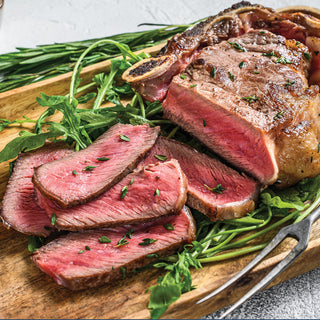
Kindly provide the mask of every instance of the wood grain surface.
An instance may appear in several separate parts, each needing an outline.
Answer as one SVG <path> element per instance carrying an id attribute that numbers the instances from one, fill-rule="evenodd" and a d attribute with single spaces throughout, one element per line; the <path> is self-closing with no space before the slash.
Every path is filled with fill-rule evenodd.
<path id="1" fill-rule="evenodd" d="M 32 264 L 29 253 L 27 249 L 28 237 L 13 230 L 8 230 L 0 225 L 0 318 L 50 319 L 65 318 L 149 318 L 149 312 L 147 308 L 149 294 L 144 291 L 156 283 L 158 276 L 162 274 L 161 270 L 151 269 L 131 275 L 124 279 L 98 288 L 74 292 L 57 285 L 51 278 L 42 272 Z M 169 307 L 163 318 L 198 318 L 231 304 L 239 298 L 274 266 L 281 261 L 294 245 L 296 241 L 292 239 L 287 239 L 259 265 L 235 285 L 226 290 L 216 297 L 200 305 L 196 305 L 197 301 L 222 284 L 245 266 L 256 254 L 251 254 L 246 256 L 218 263 L 206 264 L 201 270 L 192 270 L 193 283 L 197 289 L 183 295 L 179 300 Z M 37 105 L 35 98 L 42 92 L 49 94 L 66 94 L 69 87 L 70 73 L 0 94 L 0 118 L 15 119 L 26 115 L 30 118 L 36 119 L 45 109 Z M 320 266 L 320 221 L 313 225 L 308 248 L 295 263 L 273 282 L 270 286 L 309 271 Z M 95 74 L 108 70 L 109 62 L 103 62 L 83 69 L 82 75 L 83 83 L 88 83 Z M 18 125 L 0 133 L 0 150 L 22 130 L 27 127 Z M 0 164 L 0 200 L 4 194 L 8 178 L 8 162 Z M 162 45 L 144 50 L 152 53 L 157 52 Z M 271 239 L 274 233 L 264 236 Z M 253 243 L 265 242 L 265 238 Z M 59 114 L 53 118 L 59 119 Z"/>

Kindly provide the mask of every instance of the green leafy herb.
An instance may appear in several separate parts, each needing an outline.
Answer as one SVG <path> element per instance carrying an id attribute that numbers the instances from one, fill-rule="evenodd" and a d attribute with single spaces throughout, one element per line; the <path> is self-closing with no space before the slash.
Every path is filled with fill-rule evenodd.
<path id="1" fill-rule="evenodd" d="M 276 63 L 287 64 L 292 64 L 293 62 L 286 58 L 282 56 L 280 57 L 275 61 Z"/>
<path id="2" fill-rule="evenodd" d="M 86 249 L 81 249 L 78 253 L 78 254 L 82 254 L 85 250 Z"/>
<path id="3" fill-rule="evenodd" d="M 28 249 L 31 253 L 35 251 L 45 244 L 45 241 L 43 237 L 35 236 L 29 236 L 28 239 Z"/>
<path id="4" fill-rule="evenodd" d="M 118 244 L 114 247 L 118 247 L 123 246 L 129 244 L 129 240 L 128 242 L 127 238 L 130 239 L 131 239 L 132 235 L 134 231 L 134 229 L 130 229 L 118 242 Z"/>
<path id="5" fill-rule="evenodd" d="M 190 85 L 190 88 L 193 88 L 197 86 L 197 84 L 194 84 Z"/>
<path id="6" fill-rule="evenodd" d="M 288 78 L 286 83 L 285 84 L 286 89 L 287 88 L 292 86 L 295 82 L 296 81 L 292 81 L 289 79 Z"/>
<path id="7" fill-rule="evenodd" d="M 132 177 L 129 183 L 129 185 L 132 185 L 134 181 Z"/>
<path id="8" fill-rule="evenodd" d="M 171 230 L 169 231 L 174 230 L 174 226 L 172 224 L 168 223 L 166 223 L 165 225 L 164 223 L 164 228 L 167 230 Z"/>
<path id="9" fill-rule="evenodd" d="M 87 166 L 82 170 L 85 171 L 92 171 L 98 166 Z"/>
<path id="10" fill-rule="evenodd" d="M 213 188 L 210 187 L 205 184 L 203 185 L 209 190 L 215 193 L 217 193 L 221 194 L 225 189 L 221 184 L 219 184 Z"/>
<path id="11" fill-rule="evenodd" d="M 248 102 L 249 104 L 255 102 L 259 100 L 259 97 L 258 97 L 254 95 L 250 95 L 252 96 L 242 97 L 242 100 L 244 100 Z"/>
<path id="12" fill-rule="evenodd" d="M 72 170 L 72 174 L 75 176 L 78 174 L 76 170 Z"/>
<path id="13" fill-rule="evenodd" d="M 91 251 L 89 250 L 91 250 L 89 246 L 85 246 L 85 250 Z"/>
<path id="14" fill-rule="evenodd" d="M 309 53 L 305 52 L 304 51 L 304 56 L 307 60 L 311 60 L 311 57 Z"/>
<path id="15" fill-rule="evenodd" d="M 97 160 L 100 161 L 107 161 L 111 159 L 107 157 L 106 157 L 98 157 Z"/>
<path id="16" fill-rule="evenodd" d="M 110 237 L 109 239 L 107 236 L 102 236 L 99 238 L 99 242 L 102 243 L 111 243 Z"/>
<path id="17" fill-rule="evenodd" d="M 57 221 L 57 217 L 55 213 L 53 213 L 51 217 L 51 225 L 55 226 L 53 225 L 55 225 Z"/>
<path id="18" fill-rule="evenodd" d="M 239 67 L 240 69 L 244 67 L 245 65 L 245 61 L 241 61 L 239 64 Z"/>
<path id="19" fill-rule="evenodd" d="M 235 76 L 229 71 L 228 70 L 228 75 L 229 79 L 233 82 L 235 81 Z"/>
<path id="20" fill-rule="evenodd" d="M 150 253 L 152 254 L 147 254 L 146 257 L 149 258 L 158 258 L 159 256 L 159 255 L 155 253 Z"/>
<path id="21" fill-rule="evenodd" d="M 211 71 L 211 75 L 213 79 L 214 78 L 216 74 L 216 67 L 213 67 Z"/>
<path id="22" fill-rule="evenodd" d="M 167 160 L 167 156 L 163 155 L 159 155 L 155 154 L 154 157 L 161 161 L 166 161 Z"/>
<path id="23" fill-rule="evenodd" d="M 139 245 L 144 246 L 146 246 L 156 242 L 157 240 L 158 239 L 144 238 L 142 241 L 144 242 L 140 242 Z"/>
<path id="24" fill-rule="evenodd" d="M 126 267 L 121 266 L 120 269 L 121 273 L 123 278 L 126 278 L 126 274 L 127 270 Z"/>
<path id="25" fill-rule="evenodd" d="M 203 120 L 203 127 L 206 127 L 206 123 L 205 119 L 201 119 Z"/>
<path id="26" fill-rule="evenodd" d="M 180 74 L 180 78 L 185 80 L 187 77 L 185 74 Z"/>
<path id="27" fill-rule="evenodd" d="M 129 142 L 130 140 L 130 138 L 125 135 L 120 135 L 120 139 L 124 141 Z"/>
<path id="28" fill-rule="evenodd" d="M 277 56 L 274 51 L 273 51 L 266 53 L 262 53 L 263 57 L 264 56 L 272 57 L 271 56 L 277 57 Z"/>
<path id="29" fill-rule="evenodd" d="M 154 193 L 154 196 L 160 196 L 160 190 L 157 188 Z"/>
<path id="30" fill-rule="evenodd" d="M 296 46 L 299 47 L 301 43 L 302 42 L 296 41 Z"/>
<path id="31" fill-rule="evenodd" d="M 284 110 L 280 110 L 274 117 L 274 120 L 276 120 L 282 117 L 284 113 Z"/>
<path id="32" fill-rule="evenodd" d="M 129 187 L 125 186 L 121 189 L 120 196 L 121 200 L 126 196 L 128 189 L 128 188 Z"/>
<path id="33" fill-rule="evenodd" d="M 232 47 L 239 51 L 246 52 L 246 49 L 240 45 L 238 43 L 234 42 L 227 41 Z"/>

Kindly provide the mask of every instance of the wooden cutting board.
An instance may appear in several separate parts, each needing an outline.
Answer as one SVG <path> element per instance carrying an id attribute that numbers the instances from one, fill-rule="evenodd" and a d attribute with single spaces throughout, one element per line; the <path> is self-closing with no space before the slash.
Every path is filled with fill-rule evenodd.
<path id="1" fill-rule="evenodd" d="M 59 286 L 49 277 L 33 265 L 30 259 L 30 254 L 27 249 L 28 237 L 13 230 L 8 230 L 0 225 L 0 318 L 110 318 L 149 318 L 149 312 L 147 308 L 149 295 L 145 290 L 156 283 L 158 276 L 162 274 L 162 270 L 150 269 L 130 276 L 114 283 L 99 288 L 86 290 L 79 292 L 73 292 Z M 193 283 L 197 289 L 183 295 L 179 300 L 169 307 L 163 318 L 199 318 L 235 302 L 256 283 L 274 266 L 281 261 L 295 244 L 295 240 L 287 239 L 257 267 L 235 285 L 214 298 L 200 305 L 194 303 L 222 284 L 240 270 L 253 258 L 254 254 L 222 262 L 204 265 L 201 270 L 192 270 Z M 67 94 L 71 73 L 57 77 L 0 94 L 0 118 L 15 119 L 26 115 L 30 118 L 35 119 L 45 110 L 35 102 L 41 91 L 49 95 L 54 94 Z M 320 220 L 313 225 L 309 246 L 296 262 L 274 281 L 270 286 L 279 283 L 320 266 Z M 102 62 L 83 69 L 82 76 L 83 84 L 90 81 L 94 74 L 109 70 L 109 62 Z M 17 135 L 20 130 L 26 129 L 19 126 L 0 132 L 0 150 Z M 0 168 L 0 200 L 3 196 L 8 179 L 8 163 L 1 163 Z M 320 16 L 319 10 L 303 7 L 302 10 Z M 158 52 L 162 45 L 144 50 L 152 54 Z M 275 234 L 269 234 L 264 238 L 254 243 L 264 242 Z M 280 9 L 284 11 L 297 11 L 296 7 Z M 52 118 L 58 119 L 59 115 Z"/>

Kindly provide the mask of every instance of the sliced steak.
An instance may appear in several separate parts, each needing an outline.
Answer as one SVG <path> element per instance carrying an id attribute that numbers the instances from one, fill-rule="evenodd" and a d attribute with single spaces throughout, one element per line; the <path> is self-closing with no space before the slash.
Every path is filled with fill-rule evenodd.
<path id="1" fill-rule="evenodd" d="M 116 228 L 112 229 L 92 230 L 76 233 L 71 233 L 55 240 L 42 247 L 35 252 L 32 257 L 33 262 L 44 272 L 53 278 L 58 284 L 66 287 L 72 290 L 79 290 L 98 286 L 121 278 L 126 274 L 153 261 L 155 256 L 163 256 L 173 253 L 177 250 L 182 249 L 184 244 L 192 242 L 195 238 L 195 225 L 192 216 L 186 206 L 179 215 L 167 217 L 159 219 L 155 222 Z"/>
<path id="2" fill-rule="evenodd" d="M 163 106 L 165 116 L 193 135 L 232 164 L 256 178 L 263 184 L 272 184 L 278 179 L 282 186 L 290 185 L 305 177 L 317 175 L 320 171 L 318 147 L 318 132 L 319 90 L 318 86 L 308 87 L 304 71 L 310 68 L 309 52 L 307 47 L 268 32 L 253 31 L 237 38 L 230 39 L 214 46 L 204 48 L 199 56 L 185 71 L 183 79 L 179 76 L 175 76 Z M 283 141 L 288 142 L 287 146 L 283 147 Z M 294 169 L 295 175 L 290 174 Z"/>
<path id="3" fill-rule="evenodd" d="M 145 155 L 148 150 L 153 146 L 159 133 L 160 127 L 152 128 L 145 124 L 134 126 L 121 124 L 117 124 L 111 128 L 87 148 L 73 154 L 60 160 L 36 168 L 33 179 L 34 184 L 44 196 L 55 201 L 62 207 L 70 207 L 90 201 L 109 189 L 133 169 Z"/>
<path id="4" fill-rule="evenodd" d="M 55 205 L 53 201 L 46 199 L 39 194 L 40 206 L 44 208 L 50 217 L 54 214 L 58 217 L 55 225 L 58 229 L 69 230 L 80 230 L 110 226 L 116 226 L 147 221 L 163 216 L 173 214 L 178 214 L 186 202 L 187 194 L 187 181 L 177 161 L 172 160 L 167 162 L 154 165 L 150 165 L 140 170 L 128 175 L 120 182 L 98 198 L 88 203 L 71 208 L 60 208 Z"/>
<path id="5" fill-rule="evenodd" d="M 11 227 L 22 233 L 34 235 L 45 236 L 49 234 L 52 227 L 50 220 L 44 210 L 39 207 L 36 200 L 36 196 L 32 179 L 35 167 L 61 158 L 74 152 L 63 143 L 48 143 L 42 148 L 32 151 L 20 154 L 17 159 L 14 168 L 14 170 L 9 180 L 5 194 L 2 203 L 1 211 L 0 215 L 6 227 Z"/>
<path id="6" fill-rule="evenodd" d="M 283 35 L 288 39 L 293 39 L 306 44 L 310 37 L 320 38 L 320 20 L 316 18 L 301 12 L 284 13 L 276 12 L 273 9 L 250 3 L 246 1 L 242 1 L 225 10 L 217 15 L 209 17 L 208 19 L 197 24 L 192 28 L 184 32 L 173 37 L 160 52 L 157 56 L 139 62 L 127 70 L 123 75 L 123 79 L 128 82 L 149 101 L 161 100 L 165 97 L 173 76 L 179 73 L 192 61 L 197 57 L 199 53 L 204 47 L 211 46 L 229 38 L 236 37 L 253 30 L 267 30 L 279 35 Z M 313 58 L 320 60 L 320 56 L 313 54 Z M 316 79 L 320 79 L 319 75 Z"/>
<path id="7" fill-rule="evenodd" d="M 220 220 L 240 217 L 251 211 L 255 208 L 255 203 L 259 190 L 259 184 L 254 180 L 246 176 L 241 174 L 219 161 L 199 152 L 192 148 L 182 143 L 169 139 L 160 136 L 157 141 L 146 158 L 139 164 L 138 168 L 145 165 L 159 161 L 159 158 L 168 160 L 173 159 L 177 159 L 188 181 L 188 188 L 187 205 L 198 210 L 206 215 L 212 220 Z"/>

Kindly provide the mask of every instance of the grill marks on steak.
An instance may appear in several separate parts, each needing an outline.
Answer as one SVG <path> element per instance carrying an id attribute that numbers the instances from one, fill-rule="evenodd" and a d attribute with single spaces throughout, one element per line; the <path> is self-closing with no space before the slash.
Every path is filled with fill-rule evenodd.
<path id="1" fill-rule="evenodd" d="M 71 208 L 60 208 L 51 201 L 44 198 L 39 195 L 40 206 L 44 208 L 50 217 L 54 214 L 58 217 L 55 225 L 58 229 L 69 230 L 82 230 L 110 226 L 116 226 L 147 221 L 162 216 L 179 213 L 186 201 L 187 193 L 187 181 L 177 161 L 173 160 L 166 162 L 147 166 L 138 171 L 128 175 L 121 181 L 98 198 L 88 203 Z M 123 188 L 127 189 L 125 196 L 121 197 L 124 193 Z"/>
<path id="2" fill-rule="evenodd" d="M 100 285 L 123 277 L 123 269 L 128 273 L 135 269 L 143 266 L 154 259 L 146 257 L 149 254 L 157 254 L 161 256 L 172 253 L 182 248 L 184 244 L 192 242 L 195 238 L 195 225 L 192 217 L 187 207 L 184 208 L 179 215 L 162 218 L 152 223 L 120 227 L 114 229 L 92 230 L 76 233 L 71 233 L 53 241 L 37 250 L 32 257 L 33 262 L 44 272 L 50 276 L 59 284 L 73 290 L 79 290 Z M 129 232 L 132 234 L 130 239 L 126 238 L 128 244 L 121 246 L 117 246 L 119 240 L 125 236 Z M 146 238 L 157 240 L 153 243 L 148 245 L 139 245 L 139 243 L 144 243 Z M 112 241 L 109 243 L 102 243 L 98 240 L 103 236 L 107 237 Z M 168 230 L 163 226 L 169 222 L 174 228 L 174 230 Z M 87 245 L 90 250 L 84 250 Z"/>
<path id="3" fill-rule="evenodd" d="M 35 167 L 61 158 L 74 152 L 63 143 L 50 143 L 39 149 L 32 151 L 20 154 L 17 159 L 14 168 L 14 170 L 9 180 L 5 194 L 2 202 L 1 213 L 1 217 L 5 226 L 14 228 L 16 230 L 22 233 L 42 236 L 46 236 L 51 232 L 44 227 L 52 227 L 50 220 L 44 210 L 39 207 L 36 200 L 36 196 L 32 179 Z"/>
<path id="4" fill-rule="evenodd" d="M 258 183 L 244 175 L 241 175 L 236 171 L 217 160 L 205 155 L 186 145 L 176 141 L 162 137 L 159 137 L 149 154 L 138 166 L 142 166 L 159 161 L 155 156 L 163 155 L 167 157 L 167 160 L 173 159 L 177 159 L 188 180 L 188 190 L 187 205 L 205 214 L 212 220 L 236 218 L 240 217 L 253 210 L 259 189 Z M 216 188 L 219 184 L 224 190 L 219 193 L 219 188 L 216 193 L 207 188 Z"/>
<path id="5" fill-rule="evenodd" d="M 169 87 L 172 77 L 182 71 L 185 66 L 196 58 L 203 47 L 211 46 L 229 38 L 240 36 L 253 30 L 267 30 L 290 39 L 307 44 L 311 44 L 310 49 L 315 48 L 311 42 L 315 39 L 319 42 L 320 32 L 320 20 L 300 12 L 290 13 L 280 13 L 260 5 L 253 5 L 245 0 L 228 9 L 199 23 L 189 30 L 175 36 L 169 40 L 166 46 L 162 49 L 157 57 L 144 60 L 134 65 L 123 74 L 123 78 L 128 82 L 149 101 L 162 100 L 165 96 Z M 313 53 L 312 58 L 320 62 L 320 57 Z M 318 72 L 316 77 L 312 77 L 320 84 L 320 76 Z M 319 68 L 313 71 L 319 72 Z"/>
<path id="6" fill-rule="evenodd" d="M 175 122 L 235 166 L 255 177 L 264 184 L 271 184 L 281 177 L 283 186 L 292 184 L 307 176 L 306 172 L 312 155 L 315 161 L 313 165 L 318 167 L 317 143 L 318 130 L 317 113 L 319 102 L 318 87 L 306 88 L 307 80 L 301 67 L 308 69 L 310 62 L 307 58 L 308 49 L 304 45 L 293 46 L 292 42 L 268 32 L 253 31 L 240 37 L 231 39 L 215 46 L 204 48 L 199 56 L 185 71 L 186 80 L 176 75 L 172 82 L 166 99 L 163 105 L 165 117 Z M 299 173 L 292 178 L 285 174 L 288 165 L 279 158 L 294 159 L 304 157 L 303 164 L 295 168 Z M 280 141 L 286 137 L 290 137 L 291 145 L 300 147 L 298 152 L 294 150 L 288 155 L 280 146 Z M 290 134 L 296 127 L 300 128 L 304 120 L 310 124 L 309 130 L 299 130 L 300 138 L 295 134 Z M 301 146 L 301 139 L 309 137 L 309 143 Z M 239 44 L 244 51 L 234 48 L 233 43 Z M 278 59 L 289 61 L 293 63 L 280 63 Z M 277 56 L 264 56 L 271 53 Z M 243 61 L 243 67 L 238 67 Z M 314 174 L 320 172 L 318 168 Z M 205 120 L 206 126 L 202 125 Z"/>
<path id="7" fill-rule="evenodd" d="M 91 145 L 87 148 L 62 159 L 36 168 L 33 180 L 34 184 L 44 196 L 55 201 L 62 207 L 70 207 L 90 201 L 109 189 L 119 181 L 135 167 L 153 145 L 160 131 L 160 127 L 152 128 L 145 124 L 137 126 L 118 124 L 111 128 Z M 126 136 L 131 141 L 126 141 Z"/>

